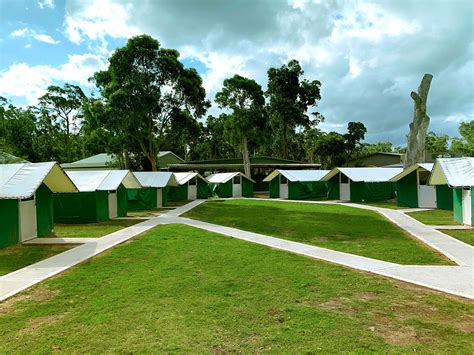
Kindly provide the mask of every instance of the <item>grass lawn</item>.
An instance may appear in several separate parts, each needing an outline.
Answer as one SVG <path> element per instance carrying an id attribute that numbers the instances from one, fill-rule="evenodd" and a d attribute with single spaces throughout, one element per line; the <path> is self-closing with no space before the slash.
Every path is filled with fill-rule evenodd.
<path id="1" fill-rule="evenodd" d="M 441 230 L 441 232 L 442 232 L 471 245 L 474 245 L 474 230 L 472 229 L 470 230 Z"/>
<path id="2" fill-rule="evenodd" d="M 0 304 L 0 352 L 21 353 L 77 352 L 81 353 L 120 352 L 126 353 L 159 352 L 176 353 L 245 352 L 400 352 L 428 352 L 471 353 L 474 310 L 472 302 L 396 281 L 223 236 L 182 225 L 166 225 L 157 228 Z"/>
<path id="3" fill-rule="evenodd" d="M 54 228 L 55 230 L 55 235 L 52 237 L 64 238 L 68 237 L 89 238 L 101 237 L 114 232 L 133 225 L 144 221 L 140 220 L 107 220 L 109 221 L 98 222 L 100 223 L 78 224 L 55 224 Z"/>
<path id="4" fill-rule="evenodd" d="M 453 218 L 453 211 L 434 209 L 436 210 L 421 211 L 408 213 L 408 215 L 421 222 L 427 225 L 457 225 L 460 223 L 455 222 Z"/>
<path id="5" fill-rule="evenodd" d="M 300 242 L 401 264 L 453 264 L 450 260 L 411 237 L 402 230 L 387 220 L 376 212 L 339 205 L 315 204 L 246 200 L 227 200 L 223 201 L 207 202 L 200 205 L 189 212 L 184 216 L 209 222 Z"/>
<path id="6" fill-rule="evenodd" d="M 380 202 L 361 203 L 362 204 L 366 204 L 372 206 L 384 208 L 395 209 L 406 209 L 406 207 L 398 206 L 396 202 L 394 201 L 378 201 Z"/>
<path id="7" fill-rule="evenodd" d="M 74 247 L 74 245 L 21 245 L 19 244 L 0 249 L 0 275 L 4 275 L 55 255 Z"/>

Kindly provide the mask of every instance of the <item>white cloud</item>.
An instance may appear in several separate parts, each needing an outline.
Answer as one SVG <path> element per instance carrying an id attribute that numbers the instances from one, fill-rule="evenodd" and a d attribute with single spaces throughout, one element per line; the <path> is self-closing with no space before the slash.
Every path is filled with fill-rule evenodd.
<path id="1" fill-rule="evenodd" d="M 38 1 L 38 4 L 41 9 L 48 8 L 53 8 L 55 7 L 54 0 L 42 0 Z"/>
<path id="2" fill-rule="evenodd" d="M 25 63 L 14 64 L 4 71 L 0 72 L 0 95 L 8 97 L 24 97 L 29 104 L 35 104 L 38 98 L 44 94 L 48 86 L 56 82 L 67 82 L 79 84 L 82 86 L 91 86 L 88 80 L 96 71 L 105 69 L 106 64 L 101 57 L 94 54 L 85 54 L 81 55 L 68 55 L 68 62 L 57 68 L 45 65 L 37 65 L 31 66 Z"/>
<path id="3" fill-rule="evenodd" d="M 23 29 L 18 29 L 13 31 L 10 35 L 13 37 L 24 37 L 29 31 L 29 29 L 27 28 L 21 28 Z"/>
<path id="4" fill-rule="evenodd" d="M 50 36 L 50 35 L 38 33 L 34 30 L 25 27 L 25 28 L 14 30 L 10 35 L 13 37 L 27 37 L 32 38 L 38 41 L 50 44 L 57 44 L 61 42 L 54 39 Z"/>
<path id="5" fill-rule="evenodd" d="M 44 34 L 36 34 L 32 36 L 34 37 L 33 38 L 41 42 L 43 42 L 51 44 L 57 44 L 61 42 L 59 41 L 54 40 L 51 36 Z"/>

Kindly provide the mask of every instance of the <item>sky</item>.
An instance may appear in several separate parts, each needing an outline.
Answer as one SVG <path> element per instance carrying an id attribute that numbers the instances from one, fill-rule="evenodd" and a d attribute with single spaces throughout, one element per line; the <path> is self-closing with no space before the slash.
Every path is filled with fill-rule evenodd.
<path id="1" fill-rule="evenodd" d="M 428 99 L 428 113 L 431 118 L 430 131 L 457 137 L 459 122 L 474 120 L 474 0 L 398 0 L 368 1 L 280 0 L 70 0 L 0 0 L 0 94 L 16 105 L 34 105 L 49 85 L 68 82 L 80 85 L 89 94 L 95 90 L 88 79 L 95 71 L 105 69 L 110 55 L 116 48 L 123 46 L 130 37 L 144 33 L 151 35 L 164 47 L 177 49 L 181 54 L 181 61 L 188 67 L 195 67 L 201 75 L 209 99 L 213 100 L 224 79 L 238 74 L 254 79 L 266 89 L 268 68 L 281 66 L 292 59 L 298 60 L 304 71 L 304 78 L 321 81 L 321 99 L 316 110 L 326 118 L 320 127 L 326 131 L 344 132 L 349 121 L 362 121 L 367 127 L 366 143 L 389 141 L 396 145 L 404 145 L 413 113 L 413 103 L 409 92 L 416 90 L 425 72 L 434 75 Z M 219 110 L 214 103 L 208 114 L 218 114 Z"/>

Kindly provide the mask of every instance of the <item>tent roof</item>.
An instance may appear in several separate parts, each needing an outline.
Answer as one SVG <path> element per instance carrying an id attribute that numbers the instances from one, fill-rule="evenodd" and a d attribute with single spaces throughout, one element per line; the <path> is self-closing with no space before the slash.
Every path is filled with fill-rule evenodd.
<path id="1" fill-rule="evenodd" d="M 0 164 L 4 164 L 21 163 L 28 163 L 30 162 L 26 160 L 15 156 L 5 152 L 0 151 Z"/>
<path id="2" fill-rule="evenodd" d="M 397 181 L 408 175 L 413 172 L 419 169 L 422 169 L 426 171 L 431 172 L 434 164 L 432 163 L 417 163 L 404 170 L 400 173 L 390 179 L 390 181 L 396 182 Z"/>
<path id="3" fill-rule="evenodd" d="M 217 184 L 221 183 L 225 183 L 231 179 L 235 176 L 240 175 L 254 183 L 256 182 L 252 179 L 248 178 L 247 176 L 240 172 L 231 172 L 227 173 L 219 173 L 213 174 L 207 177 L 207 182 Z"/>
<path id="4" fill-rule="evenodd" d="M 56 162 L 48 162 L 44 163 L 0 164 L 0 198 L 5 199 L 19 199 L 30 198 L 35 192 L 40 185 L 44 182 L 47 187 L 53 192 L 77 192 L 77 188 Z"/>
<path id="5" fill-rule="evenodd" d="M 147 187 L 162 188 L 168 186 L 178 186 L 178 182 L 172 172 L 134 172 L 134 174 L 143 187 Z"/>
<path id="6" fill-rule="evenodd" d="M 184 172 L 182 173 L 173 173 L 179 185 L 182 185 L 186 183 L 193 178 L 197 176 L 207 183 L 208 182 L 207 179 L 206 179 L 198 173 L 192 172 Z"/>
<path id="7" fill-rule="evenodd" d="M 474 186 L 474 157 L 465 157 L 463 158 L 438 158 L 431 173 L 428 184 L 433 185 L 442 185 L 447 184 L 452 187 L 470 187 Z"/>
<path id="8" fill-rule="evenodd" d="M 347 167 L 345 168 L 335 168 L 322 178 L 322 180 L 326 181 L 330 179 L 339 173 L 346 175 L 349 179 L 355 182 L 387 182 L 393 177 L 398 174 L 402 172 L 403 168 L 390 168 L 368 167 Z"/>
<path id="9" fill-rule="evenodd" d="M 277 169 L 267 176 L 263 181 L 268 182 L 272 180 L 277 176 L 282 175 L 286 177 L 289 181 L 296 182 L 303 182 L 320 181 L 324 176 L 330 172 L 329 170 L 285 170 Z"/>
<path id="10" fill-rule="evenodd" d="M 142 187 L 136 177 L 128 170 L 91 170 L 85 171 L 79 170 L 81 171 L 65 171 L 77 187 L 80 192 L 95 191 L 100 190 L 104 191 L 115 190 L 122 184 L 127 188 L 140 188 Z"/>

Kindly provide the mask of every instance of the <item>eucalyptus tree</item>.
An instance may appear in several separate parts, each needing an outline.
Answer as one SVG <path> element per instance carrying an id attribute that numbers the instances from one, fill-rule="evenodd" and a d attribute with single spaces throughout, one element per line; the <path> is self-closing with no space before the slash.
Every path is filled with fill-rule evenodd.
<path id="1" fill-rule="evenodd" d="M 110 113 L 108 117 L 117 128 L 124 140 L 134 141 L 149 162 L 152 170 L 157 170 L 158 164 L 158 153 L 164 137 L 174 118 L 185 115 L 193 120 L 204 115 L 209 105 L 201 78 L 194 68 L 186 68 L 179 60 L 179 52 L 173 49 L 162 48 L 158 41 L 147 35 L 142 35 L 130 38 L 125 46 L 116 50 L 109 59 L 109 66 L 107 70 L 95 73 L 93 79 L 99 88 Z"/>
<path id="2" fill-rule="evenodd" d="M 230 140 L 240 147 L 242 154 L 245 174 L 249 177 L 251 177 L 249 150 L 249 141 L 258 138 L 259 131 L 265 124 L 265 101 L 264 94 L 261 87 L 255 80 L 249 79 L 239 75 L 235 75 L 231 78 L 225 79 L 221 91 L 216 94 L 215 100 L 219 107 L 227 109 L 231 111 L 227 116 L 225 123 L 225 131 Z"/>

